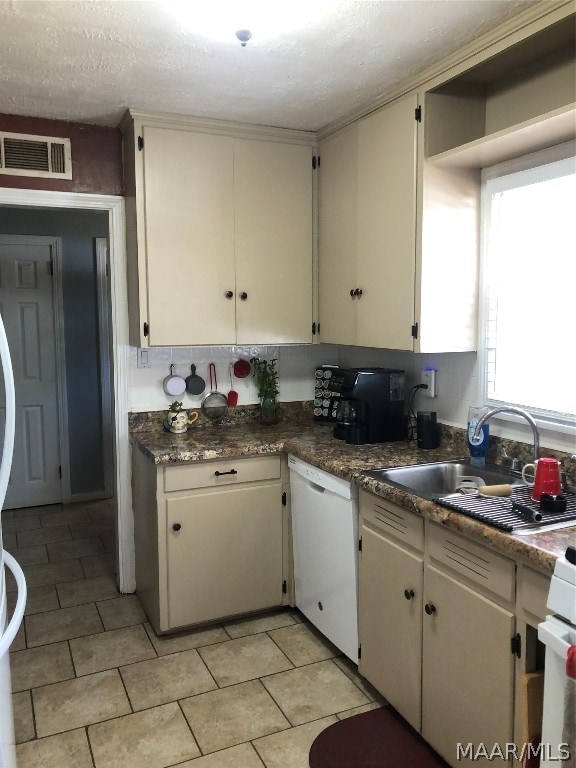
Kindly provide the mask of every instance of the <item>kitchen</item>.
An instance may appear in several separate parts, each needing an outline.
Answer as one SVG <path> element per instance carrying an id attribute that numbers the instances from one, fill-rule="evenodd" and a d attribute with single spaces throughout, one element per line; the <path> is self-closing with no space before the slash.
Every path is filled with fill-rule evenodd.
<path id="1" fill-rule="evenodd" d="M 442 422 L 457 427 L 465 426 L 468 407 L 476 402 L 477 393 L 472 390 L 478 377 L 476 353 L 472 351 L 432 353 L 396 350 L 383 351 L 369 347 L 376 344 L 352 345 L 341 336 L 343 347 L 335 341 L 330 345 L 310 344 L 306 346 L 279 346 L 268 344 L 254 348 L 240 343 L 232 345 L 227 349 L 196 347 L 187 344 L 181 349 L 180 342 L 160 347 L 148 347 L 143 343 L 141 348 L 148 352 L 147 364 L 151 367 L 138 368 L 140 343 L 123 350 L 115 343 L 115 362 L 117 418 L 123 422 L 117 427 L 118 477 L 126 479 L 129 473 L 129 461 L 123 453 L 128 437 L 128 412 L 165 411 L 167 400 L 160 385 L 171 363 L 176 363 L 178 373 L 188 375 L 190 362 L 194 362 L 202 375 L 206 375 L 208 362 L 216 360 L 220 389 L 228 389 L 227 365 L 233 358 L 253 356 L 278 357 L 280 374 L 280 401 L 311 401 L 313 389 L 311 372 L 319 365 L 327 362 L 347 367 L 374 365 L 382 365 L 406 370 L 410 384 L 417 382 L 420 370 L 429 366 L 438 369 L 438 397 L 432 402 Z M 134 588 L 129 540 L 133 538 L 131 517 L 127 512 L 131 506 L 125 481 L 118 484 L 120 509 L 119 531 L 121 567 L 119 575 L 121 592 L 132 592 Z M 563 437 L 561 433 L 543 434 L 543 446 L 569 454 L 573 449 L 570 435 Z M 240 404 L 249 404 L 257 401 L 257 395 L 250 379 L 234 382 L 240 392 Z M 126 275 L 117 263 L 111 263 L 115 290 L 121 293 Z M 121 325 L 129 320 L 121 316 L 122 308 L 115 307 L 121 322 L 115 324 L 114 332 L 120 335 L 128 330 Z M 2 201 L 12 205 L 23 198 L 15 193 Z M 517 427 L 520 441 L 527 442 L 529 434 Z M 324 319 L 326 310 L 322 308 L 322 288 L 320 294 L 320 314 L 313 317 Z M 197 407 L 200 401 L 187 398 L 187 407 Z M 44 205 L 29 195 L 25 204 Z M 418 399 L 418 407 L 424 409 L 431 402 Z M 113 211 L 116 201 L 106 200 L 106 205 Z M 68 200 L 63 204 L 73 206 L 78 201 Z M 122 239 L 118 233 L 111 232 L 111 237 Z M 360 307 L 367 294 L 356 303 Z M 443 306 L 442 298 L 438 295 L 438 305 Z M 94 188 L 83 191 L 95 193 Z M 119 245 L 115 253 L 122 252 Z M 123 406 L 122 395 L 127 399 Z"/>

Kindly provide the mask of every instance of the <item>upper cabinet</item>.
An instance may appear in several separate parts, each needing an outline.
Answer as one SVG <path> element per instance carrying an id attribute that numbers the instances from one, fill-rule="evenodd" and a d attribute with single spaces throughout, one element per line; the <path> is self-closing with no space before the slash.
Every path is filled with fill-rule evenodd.
<path id="1" fill-rule="evenodd" d="M 416 175 L 417 95 L 412 95 L 374 113 L 343 132 L 327 139 L 320 146 L 321 168 L 319 186 L 319 293 L 320 337 L 322 342 L 412 350 L 414 314 L 416 212 Z"/>
<path id="2" fill-rule="evenodd" d="M 124 121 L 130 321 L 130 342 L 136 346 L 160 345 L 175 346 L 296 343 L 312 342 L 312 143 L 309 135 L 278 131 L 252 138 L 211 126 L 166 123 L 134 112 Z"/>
<path id="3" fill-rule="evenodd" d="M 492 45 L 466 63 L 450 67 L 414 91 L 322 140 L 320 145 L 319 214 L 319 301 L 320 341 L 423 352 L 455 352 L 476 350 L 481 168 L 575 138 L 576 128 L 574 97 L 576 90 L 574 57 L 575 35 L 574 14 L 565 8 Z"/>

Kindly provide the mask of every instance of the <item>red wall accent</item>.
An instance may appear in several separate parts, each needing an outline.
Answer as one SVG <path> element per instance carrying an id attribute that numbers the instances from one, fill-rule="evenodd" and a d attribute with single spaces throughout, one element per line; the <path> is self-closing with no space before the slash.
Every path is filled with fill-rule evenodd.
<path id="1" fill-rule="evenodd" d="M 97 194 L 123 195 L 122 142 L 120 129 L 86 124 L 12 115 L 0 114 L 0 130 L 9 132 L 71 138 L 72 172 L 73 179 L 69 180 L 6 175 L 0 173 L 0 186 L 3 187 Z"/>

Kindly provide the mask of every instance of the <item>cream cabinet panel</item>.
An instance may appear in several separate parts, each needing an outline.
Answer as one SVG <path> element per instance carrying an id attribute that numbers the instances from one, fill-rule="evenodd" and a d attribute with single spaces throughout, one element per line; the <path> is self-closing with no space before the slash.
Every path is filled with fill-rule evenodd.
<path id="1" fill-rule="evenodd" d="M 425 576 L 425 614 L 423 624 L 422 735 L 452 766 L 493 764 L 489 761 L 457 760 L 456 748 L 457 742 L 490 745 L 499 744 L 504 751 L 513 736 L 513 700 L 514 658 L 510 646 L 514 630 L 514 614 L 435 568 L 427 565 Z"/>
<path id="2" fill-rule="evenodd" d="M 352 345 L 356 343 L 356 313 L 358 301 L 352 294 L 357 287 L 357 182 L 358 126 L 354 125 L 346 131 L 324 141 L 320 147 L 321 165 L 319 180 L 319 308 L 321 341 L 325 343 L 345 344 Z"/>
<path id="3" fill-rule="evenodd" d="M 357 215 L 358 235 L 357 281 L 362 293 L 357 305 L 357 341 L 358 345 L 412 350 L 413 342 L 416 217 L 416 173 L 417 123 L 415 113 L 418 102 L 416 93 L 360 121 L 358 128 L 358 211 Z"/>
<path id="4" fill-rule="evenodd" d="M 363 525 L 361 529 L 362 547 L 359 564 L 360 574 L 359 603 L 359 624 L 361 628 L 361 657 L 359 663 L 359 670 L 415 729 L 420 730 L 421 714 L 421 645 L 422 621 L 423 558 L 404 549 L 378 533 Z"/>
<path id="5" fill-rule="evenodd" d="M 237 344 L 310 343 L 312 332 L 312 149 L 306 146 L 261 141 L 237 141 L 234 150 L 234 176 Z"/>
<path id="6" fill-rule="evenodd" d="M 268 608 L 282 604 L 282 509 L 280 483 L 255 487 L 239 488 L 178 498 L 168 498 L 166 505 L 168 621 L 170 627 L 174 628 Z"/>
<path id="7" fill-rule="evenodd" d="M 235 340 L 235 302 L 226 298 L 226 291 L 235 291 L 234 250 L 233 141 L 230 137 L 144 126 L 144 191 L 149 337 L 151 345 L 230 344 Z"/>

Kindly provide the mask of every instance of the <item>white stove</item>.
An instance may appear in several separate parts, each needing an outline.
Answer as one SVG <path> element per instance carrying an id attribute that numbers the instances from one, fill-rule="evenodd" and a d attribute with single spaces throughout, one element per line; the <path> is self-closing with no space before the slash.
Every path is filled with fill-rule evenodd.
<path id="1" fill-rule="evenodd" d="M 542 734 L 541 768 L 559 767 L 569 751 L 576 764 L 576 727 L 572 729 L 572 734 L 566 742 L 566 733 L 563 729 L 565 720 L 566 660 L 570 646 L 576 646 L 576 547 L 569 546 L 564 557 L 557 559 L 548 597 L 547 606 L 552 612 L 538 627 L 538 639 L 546 645 Z"/>

